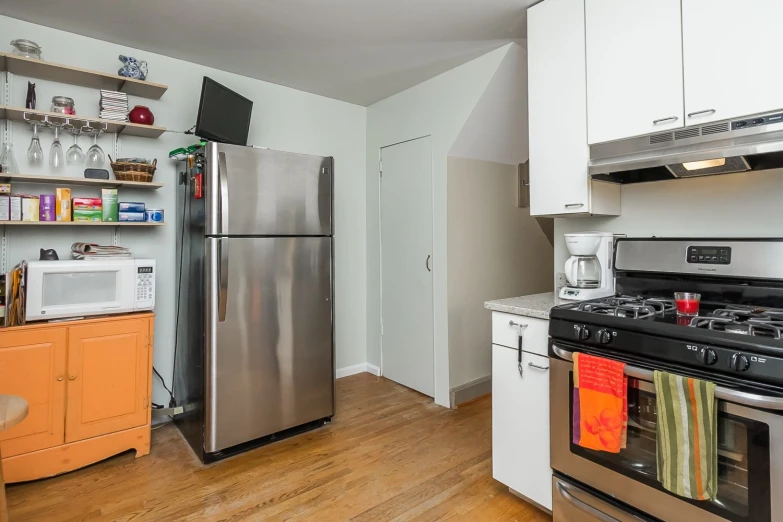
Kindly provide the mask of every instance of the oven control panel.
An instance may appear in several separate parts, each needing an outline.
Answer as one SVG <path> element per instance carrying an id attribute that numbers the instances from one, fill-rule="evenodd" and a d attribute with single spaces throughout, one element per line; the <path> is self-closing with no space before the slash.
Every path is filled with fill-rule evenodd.
<path id="1" fill-rule="evenodd" d="M 714 264 L 727 265 L 731 263 L 731 258 L 732 248 L 725 246 L 688 246 L 686 257 L 688 263 L 705 264 Z"/>

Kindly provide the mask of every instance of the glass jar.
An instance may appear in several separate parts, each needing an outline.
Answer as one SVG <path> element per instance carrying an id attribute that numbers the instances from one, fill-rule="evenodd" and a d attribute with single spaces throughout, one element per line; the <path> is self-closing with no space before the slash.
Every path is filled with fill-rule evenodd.
<path id="1" fill-rule="evenodd" d="M 52 98 L 51 111 L 52 112 L 69 115 L 75 115 L 74 100 L 71 98 L 63 96 L 56 96 Z"/>
<path id="2" fill-rule="evenodd" d="M 10 43 L 14 48 L 12 52 L 13 55 L 31 59 L 42 60 L 42 48 L 36 43 L 30 40 L 18 39 Z"/>

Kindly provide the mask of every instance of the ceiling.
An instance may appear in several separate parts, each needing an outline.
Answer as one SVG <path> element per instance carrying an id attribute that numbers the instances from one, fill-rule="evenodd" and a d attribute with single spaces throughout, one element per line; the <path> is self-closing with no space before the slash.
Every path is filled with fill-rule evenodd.
<path id="1" fill-rule="evenodd" d="M 67 9 L 62 0 L 1 0 L 0 14 L 205 65 L 313 93 L 362 105 L 369 105 L 482 55 L 509 42 L 524 38 L 526 25 L 525 10 L 537 0 L 139 0 L 116 2 L 101 0 L 67 0 Z"/>

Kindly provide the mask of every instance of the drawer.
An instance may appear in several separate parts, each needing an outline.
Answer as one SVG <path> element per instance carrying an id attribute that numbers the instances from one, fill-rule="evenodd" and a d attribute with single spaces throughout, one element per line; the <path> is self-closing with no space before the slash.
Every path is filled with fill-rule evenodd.
<path id="1" fill-rule="evenodd" d="M 498 345 L 516 349 L 518 347 L 519 329 L 515 324 L 528 325 L 523 334 L 523 350 L 532 353 L 544 356 L 548 356 L 548 338 L 549 320 L 533 318 L 498 312 L 492 312 L 492 343 Z"/>

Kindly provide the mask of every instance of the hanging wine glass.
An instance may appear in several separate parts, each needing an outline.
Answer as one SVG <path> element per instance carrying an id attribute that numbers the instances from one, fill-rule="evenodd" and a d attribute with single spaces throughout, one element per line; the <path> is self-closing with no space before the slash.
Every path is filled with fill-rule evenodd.
<path id="1" fill-rule="evenodd" d="M 20 173 L 19 168 L 14 156 L 12 144 L 9 142 L 5 142 L 0 149 L 0 166 L 2 166 L 2 171 L 8 173 Z"/>
<path id="2" fill-rule="evenodd" d="M 86 167 L 89 168 L 99 169 L 103 167 L 105 160 L 105 156 L 104 152 L 98 144 L 97 142 L 98 136 L 101 131 L 97 129 L 93 129 L 91 133 L 93 137 L 93 145 L 88 150 L 86 156 Z"/>
<path id="3" fill-rule="evenodd" d="M 33 134 L 30 145 L 27 152 L 27 155 L 30 165 L 37 166 L 43 162 L 44 154 L 38 136 L 38 128 L 40 124 L 37 122 L 32 122 Z"/>
<path id="4" fill-rule="evenodd" d="M 85 162 L 85 155 L 82 149 L 78 144 L 78 137 L 81 131 L 75 128 L 70 132 L 72 132 L 74 141 L 73 145 L 70 147 L 66 153 L 66 163 L 69 165 L 83 165 Z"/>
<path id="5" fill-rule="evenodd" d="M 52 124 L 55 136 L 50 151 L 50 168 L 57 170 L 63 168 L 65 162 L 63 148 L 59 140 L 61 125 L 57 124 Z"/>

